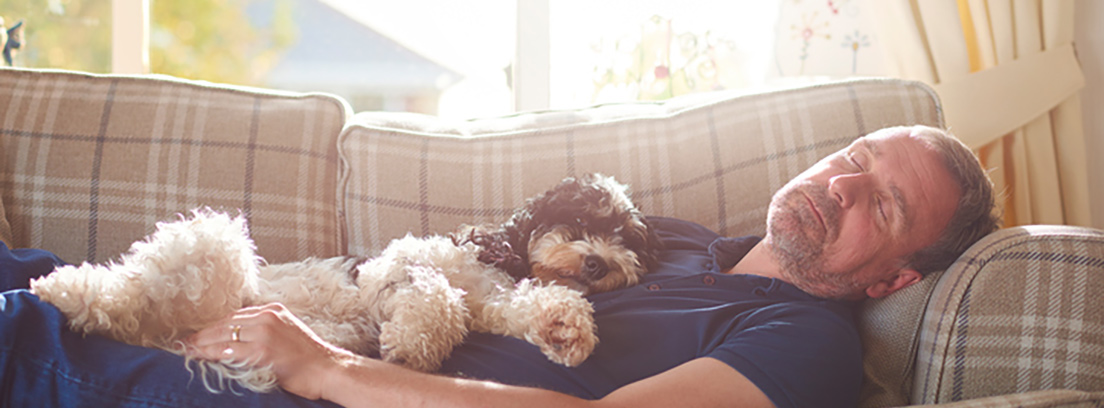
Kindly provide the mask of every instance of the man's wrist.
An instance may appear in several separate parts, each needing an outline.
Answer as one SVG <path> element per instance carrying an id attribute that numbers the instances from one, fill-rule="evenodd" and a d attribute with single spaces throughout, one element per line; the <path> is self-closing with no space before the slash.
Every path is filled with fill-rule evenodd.
<path id="1" fill-rule="evenodd" d="M 348 396 L 347 394 L 361 388 L 357 384 L 357 377 L 364 375 L 366 359 L 344 350 L 337 349 L 331 351 L 330 361 L 320 374 L 319 383 L 321 399 L 340 403 Z"/>

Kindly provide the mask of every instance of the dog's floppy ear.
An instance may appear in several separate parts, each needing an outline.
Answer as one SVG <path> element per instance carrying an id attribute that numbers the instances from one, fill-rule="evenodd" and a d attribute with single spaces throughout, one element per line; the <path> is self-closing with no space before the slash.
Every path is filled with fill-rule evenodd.
<path id="1" fill-rule="evenodd" d="M 619 232 L 625 243 L 626 248 L 636 253 L 638 260 L 647 272 L 652 270 L 658 265 L 658 254 L 662 247 L 662 242 L 654 228 L 636 204 L 629 198 L 630 194 L 627 187 L 622 185 L 624 196 L 627 201 L 623 204 L 624 210 L 621 214 L 622 219 Z"/>
<path id="2" fill-rule="evenodd" d="M 475 244 L 481 248 L 477 258 L 480 262 L 494 266 L 505 271 L 517 280 L 528 275 L 528 267 L 527 260 L 519 256 L 510 243 L 507 232 L 504 228 L 495 228 L 488 226 L 475 226 L 463 225 L 456 232 L 449 235 L 454 244 L 459 246 L 469 242 Z"/>
<path id="3" fill-rule="evenodd" d="M 658 264 L 658 254 L 663 246 L 662 242 L 654 228 L 648 221 L 639 211 L 634 209 L 634 223 L 640 226 L 627 234 L 626 240 L 628 243 L 628 247 L 636 253 L 641 263 L 647 271 L 653 271 Z"/>
<path id="4" fill-rule="evenodd" d="M 535 214 L 545 212 L 550 206 L 551 194 L 554 189 L 526 200 L 525 205 L 515 210 L 512 216 L 502 227 L 502 239 L 514 254 L 522 261 L 513 268 L 500 268 L 516 279 L 527 277 L 529 273 L 528 245 L 534 229 L 540 224 L 534 221 Z"/>

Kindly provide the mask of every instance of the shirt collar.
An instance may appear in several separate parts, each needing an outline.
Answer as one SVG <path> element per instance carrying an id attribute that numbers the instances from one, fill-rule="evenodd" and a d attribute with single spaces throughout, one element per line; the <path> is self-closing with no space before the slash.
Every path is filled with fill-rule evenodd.
<path id="1" fill-rule="evenodd" d="M 708 250 L 714 259 L 714 266 L 717 271 L 727 271 L 738 263 L 762 238 L 754 236 L 745 236 L 743 237 L 721 237 L 714 240 L 709 246 Z"/>

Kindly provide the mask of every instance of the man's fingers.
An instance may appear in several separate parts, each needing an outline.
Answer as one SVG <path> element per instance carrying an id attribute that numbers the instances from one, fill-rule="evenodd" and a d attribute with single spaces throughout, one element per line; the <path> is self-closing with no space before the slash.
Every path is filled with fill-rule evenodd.
<path id="1" fill-rule="evenodd" d="M 280 303 L 269 303 L 264 305 L 252 306 L 243 308 L 238 312 L 254 313 L 258 313 L 264 311 L 271 311 L 278 312 L 286 309 L 286 307 Z"/>
<path id="2" fill-rule="evenodd" d="M 257 363 L 261 356 L 258 353 L 258 348 L 254 343 L 234 342 L 225 342 L 199 346 L 192 346 L 187 349 L 188 354 L 193 357 L 206 360 L 212 360 L 216 361 L 229 360 L 235 362 L 247 362 L 253 364 Z"/>
<path id="3" fill-rule="evenodd" d="M 215 324 L 240 324 L 240 322 L 252 319 L 267 314 L 277 314 L 287 309 L 282 304 L 276 303 L 265 304 L 265 305 L 245 307 L 233 313 Z"/>
<path id="4" fill-rule="evenodd" d="M 235 340 L 243 342 L 252 341 L 249 339 L 256 339 L 257 332 L 265 330 L 257 330 L 258 326 L 262 326 L 280 321 L 280 314 L 288 310 L 282 304 L 276 303 L 243 308 L 199 331 L 190 336 L 185 341 L 191 345 L 204 347 L 210 345 Z"/>
<path id="5" fill-rule="evenodd" d="M 197 347 L 205 347 L 218 344 L 232 342 L 243 342 L 248 338 L 249 333 L 248 325 L 235 323 L 217 323 L 191 335 L 184 342 L 190 345 Z"/>

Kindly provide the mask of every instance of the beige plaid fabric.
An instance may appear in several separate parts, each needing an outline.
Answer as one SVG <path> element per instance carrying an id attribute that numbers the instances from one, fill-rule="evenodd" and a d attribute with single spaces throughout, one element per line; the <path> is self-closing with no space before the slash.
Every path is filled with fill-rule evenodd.
<path id="1" fill-rule="evenodd" d="M 1044 390 L 1030 392 L 973 399 L 950 403 L 934 405 L 922 405 L 926 407 L 955 408 L 994 408 L 998 407 L 1017 408 L 1099 408 L 1104 406 L 1104 392 L 1088 392 L 1069 390 Z"/>
<path id="2" fill-rule="evenodd" d="M 925 307 L 942 272 L 934 272 L 920 282 L 885 298 L 865 300 L 859 315 L 858 325 L 863 348 L 864 383 L 861 390 L 859 407 L 878 407 L 908 405 L 910 399 L 915 358 L 918 346 L 919 328 L 924 317 Z"/>
<path id="3" fill-rule="evenodd" d="M 115 257 L 154 229 L 154 224 L 201 205 L 246 215 L 260 254 L 270 261 L 287 261 L 312 255 L 325 256 L 341 253 L 336 220 L 336 183 L 339 164 L 335 142 L 350 111 L 344 101 L 325 95 L 280 93 L 159 77 L 104 76 L 55 71 L 1 69 L 0 74 L 0 191 L 12 229 L 14 246 L 43 248 L 54 252 L 67 262 L 102 261 Z"/>
<path id="4" fill-rule="evenodd" d="M 349 253 L 371 255 L 379 252 L 390 240 L 410 232 L 416 235 L 447 232 L 464 223 L 501 223 L 528 198 L 551 187 L 565 177 L 600 171 L 630 185 L 635 200 L 646 214 L 668 216 L 694 221 L 727 235 L 762 234 L 770 195 L 792 177 L 824 156 L 850 143 L 854 138 L 885 126 L 917 123 L 938 126 L 942 124 L 938 103 L 931 91 L 919 83 L 891 80 L 856 80 L 807 88 L 741 96 L 723 93 L 692 95 L 655 103 L 614 104 L 572 111 L 525 113 L 509 117 L 458 122 L 411 114 L 365 113 L 356 115 L 339 140 L 341 158 L 348 166 L 341 182 Z"/>
<path id="5" fill-rule="evenodd" d="M 912 403 L 941 403 L 1037 390 L 1064 389 L 1090 391 L 1104 391 L 1104 298 L 1099 294 L 1104 293 L 1104 231 L 1066 226 L 1030 226 L 1006 229 L 990 235 L 975 245 L 944 273 L 935 288 L 921 329 L 912 395 Z"/>

